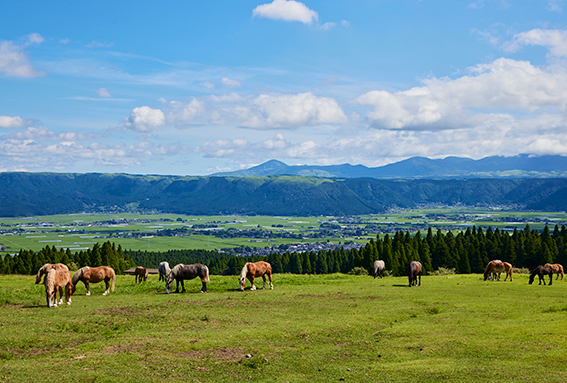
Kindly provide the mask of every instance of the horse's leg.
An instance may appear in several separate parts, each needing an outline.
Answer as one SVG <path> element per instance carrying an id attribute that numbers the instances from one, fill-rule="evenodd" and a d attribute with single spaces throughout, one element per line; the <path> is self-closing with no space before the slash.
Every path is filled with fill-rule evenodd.
<path id="1" fill-rule="evenodd" d="M 202 282 L 202 287 L 201 292 L 206 292 L 207 290 L 206 282 Z"/>
<path id="2" fill-rule="evenodd" d="M 85 281 L 84 283 L 87 290 L 86 296 L 90 296 L 91 294 L 89 282 Z"/>
<path id="3" fill-rule="evenodd" d="M 59 286 L 59 295 L 60 299 L 59 301 L 59 305 L 62 305 L 63 303 L 63 295 L 64 295 L 63 291 L 63 287 L 61 286 Z"/>
<path id="4" fill-rule="evenodd" d="M 106 289 L 104 293 L 101 295 L 107 295 L 109 294 L 110 284 L 110 280 L 109 278 L 105 278 L 104 282 L 105 280 Z"/>
<path id="5" fill-rule="evenodd" d="M 419 281 L 418 286 L 421 286 L 421 274 L 422 273 L 418 274 Z"/>
<path id="6" fill-rule="evenodd" d="M 179 281 L 180 280 L 176 279 L 176 289 L 175 293 L 179 293 Z"/>
<path id="7" fill-rule="evenodd" d="M 263 288 L 262 288 L 264 291 L 266 284 L 266 278 L 265 273 L 263 276 L 262 274 L 263 282 Z"/>
<path id="8" fill-rule="evenodd" d="M 253 291 L 256 290 L 256 286 L 254 284 L 254 276 L 250 276 L 248 279 L 250 280 L 251 284 L 251 289 L 249 290 Z"/>
<path id="9" fill-rule="evenodd" d="M 181 279 L 182 293 L 185 293 L 186 291 L 184 285 L 184 281 L 185 280 Z"/>
<path id="10" fill-rule="evenodd" d="M 268 276 L 270 283 L 270 289 L 273 290 L 272 275 L 270 274 L 272 273 L 268 274 Z"/>

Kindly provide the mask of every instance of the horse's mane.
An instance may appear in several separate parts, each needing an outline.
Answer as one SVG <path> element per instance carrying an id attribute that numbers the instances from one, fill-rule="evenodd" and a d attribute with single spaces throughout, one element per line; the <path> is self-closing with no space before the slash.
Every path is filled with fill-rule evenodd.
<path id="1" fill-rule="evenodd" d="M 184 264 L 178 264 L 170 270 L 170 274 L 171 273 L 173 277 L 176 277 L 177 275 L 180 271 L 183 266 L 184 268 Z"/>
<path id="2" fill-rule="evenodd" d="M 242 269 L 241 271 L 240 278 L 241 280 L 246 278 L 247 273 L 248 271 L 248 267 L 249 263 L 246 263 Z"/>
<path id="3" fill-rule="evenodd" d="M 46 290 L 51 291 L 54 289 L 55 283 L 55 279 L 56 271 L 53 269 L 50 270 L 50 271 L 46 273 L 46 278 L 45 276 L 44 284 L 46 288 Z"/>
<path id="4" fill-rule="evenodd" d="M 88 267 L 89 266 L 84 266 L 86 267 L 81 268 L 74 273 L 72 279 L 72 284 L 75 285 L 76 285 L 79 280 L 82 276 L 86 269 L 87 271 Z"/>

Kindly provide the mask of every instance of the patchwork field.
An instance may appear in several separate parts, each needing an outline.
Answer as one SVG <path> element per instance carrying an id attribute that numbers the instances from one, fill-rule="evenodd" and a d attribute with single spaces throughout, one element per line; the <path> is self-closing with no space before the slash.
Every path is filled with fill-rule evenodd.
<path id="1" fill-rule="evenodd" d="M 318 276 L 275 274 L 273 290 L 239 291 L 236 277 L 213 276 L 207 294 L 198 293 L 200 282 L 195 280 L 186 282 L 187 293 L 166 295 L 156 276 L 150 276 L 147 282 L 136 285 L 132 276 L 118 276 L 115 293 L 102 297 L 103 285 L 93 285 L 93 296 L 86 297 L 84 285 L 79 285 L 71 306 L 47 309 L 43 285 L 34 285 L 34 276 L 0 276 L 0 382 L 44 382 L 63 381 L 86 382 L 241 382 L 325 382 L 334 381 L 369 382 L 437 382 L 441 380 L 456 382 L 500 382 L 565 381 L 565 357 L 567 350 L 567 282 L 555 281 L 552 286 L 528 285 L 528 275 L 516 275 L 513 282 L 484 282 L 480 275 L 423 276 L 421 287 L 407 288 L 407 278 L 385 278 L 377 281 L 369 277 L 338 274 Z"/>

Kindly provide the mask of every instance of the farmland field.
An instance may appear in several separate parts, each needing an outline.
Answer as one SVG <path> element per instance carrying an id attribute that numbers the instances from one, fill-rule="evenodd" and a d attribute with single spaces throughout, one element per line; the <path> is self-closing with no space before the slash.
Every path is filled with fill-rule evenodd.
<path id="1" fill-rule="evenodd" d="M 567 281 L 554 281 L 552 286 L 529 285 L 527 275 L 516 274 L 513 282 L 484 282 L 480 275 L 457 275 L 423 276 L 421 287 L 407 288 L 407 278 L 390 277 L 375 280 L 368 276 L 275 274 L 274 290 L 238 291 L 236 277 L 212 276 L 207 294 L 198 293 L 200 282 L 195 280 L 186 282 L 187 293 L 166 295 L 156 276 L 150 276 L 147 282 L 136 285 L 133 277 L 119 275 L 115 292 L 102 297 L 103 285 L 93 285 L 93 296 L 86 297 L 83 285 L 79 285 L 71 306 L 47 309 L 43 285 L 35 285 L 31 276 L 0 276 L 0 382 L 36 381 L 113 382 L 241 382 L 325 382 L 342 380 L 353 382 L 436 382 L 442 380 L 454 382 L 500 382 L 565 381 L 565 356 L 567 352 Z"/>
<path id="2" fill-rule="evenodd" d="M 79 214 L 10 218 L 0 218 L 0 241 L 3 253 L 13 254 L 23 248 L 38 251 L 48 245 L 75 251 L 91 247 L 96 243 L 110 241 L 121 245 L 123 249 L 161 251 L 180 249 L 217 249 L 247 246 L 252 248 L 277 246 L 281 244 L 322 242 L 328 241 L 334 243 L 349 241 L 365 243 L 371 238 L 400 230 L 427 232 L 428 228 L 457 231 L 463 230 L 474 225 L 485 228 L 490 227 L 504 230 L 523 229 L 527 223 L 532 229 L 541 230 L 547 224 L 552 231 L 554 226 L 567 224 L 567 214 L 563 212 L 513 212 L 496 209 L 452 208 L 436 209 L 424 209 L 402 210 L 380 215 L 345 217 L 280 217 L 258 216 L 192 216 L 172 214 L 136 214 L 132 213 L 100 214 Z M 294 234 L 299 238 L 269 237 L 243 237 L 223 238 L 213 235 L 214 230 L 230 230 L 251 231 Z M 183 228 L 190 232 L 182 234 L 160 235 L 166 231 L 174 231 Z"/>

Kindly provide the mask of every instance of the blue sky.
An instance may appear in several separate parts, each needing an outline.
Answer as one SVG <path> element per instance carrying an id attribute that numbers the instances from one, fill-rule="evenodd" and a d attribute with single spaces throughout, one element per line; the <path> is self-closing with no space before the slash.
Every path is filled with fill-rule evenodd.
<path id="1" fill-rule="evenodd" d="M 478 158 L 494 155 L 512 156 L 522 153 L 567 155 L 567 0 L 502 1 L 287 1 L 145 1 L 49 2 L 23 1 L 2 3 L 0 31 L 0 171 L 100 172 L 109 173 L 197 175 L 246 168 L 274 158 L 291 164 L 361 164 L 374 167 L 416 156 L 440 158 L 451 156 Z"/>

